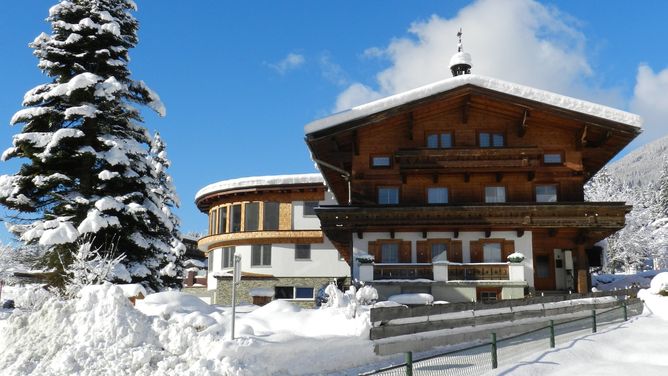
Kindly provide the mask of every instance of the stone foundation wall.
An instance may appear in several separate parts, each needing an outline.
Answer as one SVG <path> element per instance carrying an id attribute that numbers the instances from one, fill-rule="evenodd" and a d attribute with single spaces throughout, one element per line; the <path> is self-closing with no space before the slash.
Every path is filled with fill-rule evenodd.
<path id="1" fill-rule="evenodd" d="M 249 293 L 251 289 L 258 288 L 268 288 L 272 289 L 277 286 L 313 287 L 314 291 L 314 299 L 306 300 L 287 300 L 293 303 L 306 308 L 312 308 L 315 304 L 315 296 L 323 285 L 326 285 L 335 280 L 331 277 L 273 277 L 269 278 L 256 278 L 242 279 L 240 283 L 237 287 L 237 304 L 252 304 L 252 298 Z M 232 296 L 232 283 L 230 277 L 226 278 L 218 278 L 217 287 L 215 296 L 216 300 L 214 303 L 219 305 L 228 306 L 232 304 L 231 300 Z M 350 277 L 340 278 L 344 280 L 343 284 L 347 287 L 350 283 Z"/>

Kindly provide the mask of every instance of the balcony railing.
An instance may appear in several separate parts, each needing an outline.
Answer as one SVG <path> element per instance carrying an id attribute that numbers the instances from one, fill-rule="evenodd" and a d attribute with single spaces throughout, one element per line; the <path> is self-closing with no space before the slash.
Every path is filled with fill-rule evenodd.
<path id="1" fill-rule="evenodd" d="M 433 273 L 432 264 L 374 264 L 373 276 L 374 280 L 406 279 L 408 280 L 423 279 L 433 280 Z"/>
<path id="2" fill-rule="evenodd" d="M 502 263 L 497 264 L 470 264 L 448 265 L 448 280 L 509 280 L 508 264 Z"/>
<path id="3" fill-rule="evenodd" d="M 444 281 L 471 281 L 494 280 L 524 280 L 523 273 L 523 267 L 517 263 L 512 267 L 519 267 L 519 270 L 515 271 L 514 277 L 511 279 L 510 266 L 506 263 L 475 263 L 453 264 L 441 263 L 437 264 L 425 263 L 408 263 L 404 264 L 388 263 L 375 263 L 373 264 L 360 264 L 360 278 L 363 280 L 370 280 L 373 274 L 373 280 L 413 280 L 420 279 Z M 438 268 L 438 272 L 434 270 Z"/>

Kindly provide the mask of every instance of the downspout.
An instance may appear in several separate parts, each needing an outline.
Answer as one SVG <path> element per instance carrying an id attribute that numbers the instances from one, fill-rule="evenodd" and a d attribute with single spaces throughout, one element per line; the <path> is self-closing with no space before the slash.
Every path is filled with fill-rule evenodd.
<path id="1" fill-rule="evenodd" d="M 352 199 L 351 178 L 351 174 L 345 170 L 333 165 L 318 159 L 312 158 L 313 161 L 320 165 L 335 171 L 341 174 L 347 184 L 348 194 L 348 206 L 352 206 Z"/>

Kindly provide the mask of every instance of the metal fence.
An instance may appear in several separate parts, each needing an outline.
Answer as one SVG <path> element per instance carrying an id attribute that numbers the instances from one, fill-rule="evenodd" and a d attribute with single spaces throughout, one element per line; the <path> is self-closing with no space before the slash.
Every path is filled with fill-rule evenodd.
<path id="1" fill-rule="evenodd" d="M 498 367 L 505 367 L 516 363 L 530 354 L 547 351 L 559 344 L 567 343 L 586 334 L 595 333 L 599 330 L 628 320 L 632 307 L 637 315 L 639 311 L 638 304 L 642 310 L 642 302 L 636 301 L 629 306 L 625 300 L 620 306 L 602 311 L 592 310 L 591 315 L 582 318 L 561 322 L 556 324 L 551 320 L 543 327 L 537 329 L 501 339 L 496 339 L 496 333 L 490 333 L 490 341 L 483 344 L 447 352 L 419 359 L 413 361 L 411 352 L 406 353 L 406 359 L 404 363 L 361 374 L 359 376 L 376 375 L 399 376 L 429 376 L 433 375 L 458 376 L 467 376 L 482 375 Z"/>

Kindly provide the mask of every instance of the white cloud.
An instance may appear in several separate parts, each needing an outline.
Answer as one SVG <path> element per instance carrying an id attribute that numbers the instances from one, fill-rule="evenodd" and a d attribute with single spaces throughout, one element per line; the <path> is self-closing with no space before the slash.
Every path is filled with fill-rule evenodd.
<path id="1" fill-rule="evenodd" d="M 652 68 L 642 63 L 638 68 L 636 79 L 636 85 L 634 89 L 634 96 L 631 102 L 631 111 L 637 113 L 643 117 L 644 121 L 643 132 L 633 144 L 640 145 L 650 142 L 668 134 L 668 67 L 659 72 L 655 73 Z"/>
<path id="2" fill-rule="evenodd" d="M 492 0 L 480 0 L 462 9 L 454 18 L 447 19 L 434 15 L 428 19 L 413 23 L 408 30 L 410 36 L 393 39 L 385 48 L 371 47 L 362 54 L 366 58 L 389 58 L 390 66 L 376 75 L 374 83 L 352 83 L 337 97 L 336 111 L 379 97 L 393 94 L 450 77 L 449 60 L 456 51 L 457 41 L 456 34 L 461 26 L 464 33 L 463 40 L 464 50 L 472 54 L 473 62 L 473 73 L 499 78 L 615 106 L 624 103 L 616 89 L 601 89 L 586 81 L 592 81 L 594 75 L 586 54 L 586 38 L 577 27 L 576 21 L 552 7 L 548 7 L 531 0 L 498 1 Z"/>
<path id="3" fill-rule="evenodd" d="M 326 51 L 320 56 L 319 63 L 321 72 L 323 77 L 334 84 L 338 86 L 344 86 L 349 84 L 349 80 L 344 70 L 336 63 L 332 61 L 330 53 Z"/>
<path id="4" fill-rule="evenodd" d="M 277 72 L 282 75 L 289 71 L 297 68 L 304 64 L 305 60 L 304 56 L 299 54 L 293 53 L 289 53 L 285 58 L 280 61 L 276 63 L 270 63 L 266 64 Z"/>

